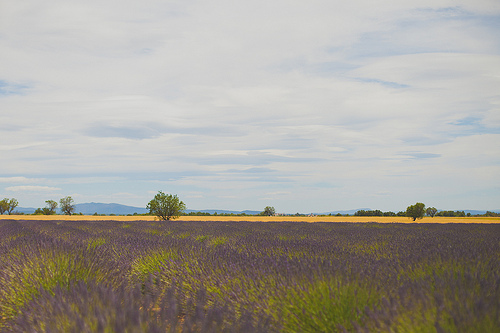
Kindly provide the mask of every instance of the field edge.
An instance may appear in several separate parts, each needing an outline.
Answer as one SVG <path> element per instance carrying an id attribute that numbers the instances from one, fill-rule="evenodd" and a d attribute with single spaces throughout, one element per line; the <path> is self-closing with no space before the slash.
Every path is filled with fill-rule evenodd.
<path id="1" fill-rule="evenodd" d="M 345 216 L 267 216 L 181 216 L 177 221 L 208 221 L 235 222 L 306 222 L 310 223 L 321 222 L 337 222 L 360 223 L 438 223 L 442 224 L 453 223 L 474 223 L 485 224 L 483 223 L 493 224 L 500 223 L 500 217 L 427 217 L 414 221 L 410 218 L 404 217 L 367 217 Z M 159 220 L 153 216 L 105 216 L 83 215 L 0 215 L 0 220 L 32 220 L 47 221 L 51 220 L 62 221 L 123 221 L 127 222 L 138 221 L 155 221 Z"/>

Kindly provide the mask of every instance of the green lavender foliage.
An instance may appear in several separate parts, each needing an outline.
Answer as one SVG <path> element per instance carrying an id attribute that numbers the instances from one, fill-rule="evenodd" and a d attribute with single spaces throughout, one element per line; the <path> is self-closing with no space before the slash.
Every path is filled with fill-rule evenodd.
<path id="1" fill-rule="evenodd" d="M 0 220 L 0 332 L 7 332 L 497 332 L 500 325 L 500 225 L 484 224 L 441 225 L 437 224 L 316 223 L 198 222 L 98 222 L 24 221 Z"/>

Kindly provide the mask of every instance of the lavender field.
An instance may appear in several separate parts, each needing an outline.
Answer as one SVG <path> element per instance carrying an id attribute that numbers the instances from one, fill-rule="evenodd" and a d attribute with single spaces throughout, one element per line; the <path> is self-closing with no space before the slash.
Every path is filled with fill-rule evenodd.
<path id="1" fill-rule="evenodd" d="M 0 220 L 0 332 L 482 332 L 497 332 L 500 325 L 500 224 L 389 224 L 367 223 L 209 222 L 29 221 Z"/>

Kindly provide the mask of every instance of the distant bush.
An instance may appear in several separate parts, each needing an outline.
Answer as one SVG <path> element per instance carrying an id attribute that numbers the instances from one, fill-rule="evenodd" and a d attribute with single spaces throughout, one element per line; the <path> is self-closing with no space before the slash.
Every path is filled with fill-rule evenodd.
<path id="1" fill-rule="evenodd" d="M 197 211 L 199 212 L 190 212 L 187 214 L 184 215 L 191 216 L 210 216 L 211 214 L 207 212 L 201 212 Z"/>
<path id="2" fill-rule="evenodd" d="M 466 215 L 464 211 L 440 211 L 435 214 L 435 216 L 446 217 L 465 217 Z"/>
<path id="3" fill-rule="evenodd" d="M 486 217 L 500 217 L 500 213 L 497 213 L 488 211 L 483 215 Z"/>
<path id="4" fill-rule="evenodd" d="M 355 212 L 354 216 L 396 216 L 397 214 L 393 212 L 389 211 L 387 212 L 383 212 L 379 210 L 359 210 Z"/>

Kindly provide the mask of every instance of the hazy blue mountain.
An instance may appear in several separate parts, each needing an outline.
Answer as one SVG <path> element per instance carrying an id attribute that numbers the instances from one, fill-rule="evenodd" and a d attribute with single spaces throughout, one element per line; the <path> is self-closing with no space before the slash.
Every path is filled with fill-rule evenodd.
<path id="1" fill-rule="evenodd" d="M 82 204 L 75 204 L 75 212 L 79 213 L 80 212 L 86 215 L 91 215 L 95 213 L 102 214 L 108 214 L 124 215 L 137 213 L 138 214 L 143 214 L 148 212 L 147 208 L 135 207 L 112 203 L 111 204 L 95 203 L 86 203 Z M 220 210 L 214 209 L 198 210 L 186 209 L 185 211 L 186 213 L 195 212 L 201 212 L 213 214 L 216 212 L 219 214 L 232 214 L 230 213 L 237 214 L 244 213 L 250 215 L 257 214 L 261 211 L 252 211 L 248 210 L 244 211 Z"/>
<path id="2" fill-rule="evenodd" d="M 137 213 L 138 214 L 143 214 L 149 212 L 145 207 L 136 207 L 119 204 L 113 203 L 96 203 L 92 202 L 90 203 L 75 204 L 75 213 L 81 213 L 85 215 L 91 215 L 95 213 L 99 214 L 103 214 L 110 215 L 108 214 L 124 215 Z"/>
<path id="3" fill-rule="evenodd" d="M 93 202 L 89 203 L 75 204 L 75 213 L 80 213 L 87 215 L 91 215 L 95 213 L 100 214 L 106 214 L 125 215 L 137 213 L 138 214 L 143 214 L 148 212 L 145 207 L 136 207 L 113 203 L 96 203 Z M 201 210 L 187 209 L 185 213 L 196 212 L 201 212 L 208 213 L 213 215 L 216 211 L 219 214 L 239 214 L 244 213 L 248 215 L 257 215 L 262 211 L 248 210 L 239 211 L 233 210 L 205 209 Z M 339 210 L 322 213 L 314 213 L 318 215 L 326 215 L 330 214 L 335 215 L 339 213 L 343 215 L 347 214 L 352 215 L 359 210 L 373 210 L 369 208 L 358 208 L 360 209 L 344 210 Z M 30 207 L 17 207 L 15 211 L 26 214 L 33 214 L 36 208 Z M 471 212 L 471 215 L 478 215 L 486 213 L 486 210 L 463 210 L 466 214 Z M 488 210 L 496 213 L 500 213 L 500 209 Z M 58 211 L 59 215 L 61 213 L 59 209 Z M 442 211 L 440 208 L 438 211 Z"/>
<path id="4" fill-rule="evenodd" d="M 366 210 L 364 211 L 373 210 L 369 208 L 358 208 L 360 209 L 345 210 L 341 210 L 333 211 L 322 213 L 316 213 L 319 215 L 329 215 L 327 214 L 335 215 L 340 213 L 342 215 L 355 215 L 353 214 L 360 210 Z"/>
<path id="5" fill-rule="evenodd" d="M 138 214 L 143 214 L 149 211 L 144 207 L 136 207 L 112 203 L 111 204 L 95 203 L 86 203 L 82 204 L 75 204 L 75 210 L 78 214 L 80 212 L 86 215 L 90 215 L 95 213 L 102 214 L 108 214 L 124 215 L 137 213 Z M 251 210 L 242 211 L 222 210 L 212 209 L 198 210 L 186 209 L 185 211 L 186 213 L 195 212 L 201 212 L 213 214 L 216 212 L 219 214 L 225 213 L 228 214 L 237 214 L 244 213 L 250 215 L 257 214 L 261 211 L 249 211 Z"/>
<path id="6" fill-rule="evenodd" d="M 357 211 L 362 210 L 368 211 L 373 209 L 367 208 L 360 208 L 358 209 L 349 210 L 331 211 L 333 212 L 320 213 L 320 215 L 326 215 L 330 214 L 335 215 L 339 213 L 343 215 L 349 214 L 350 215 L 354 215 Z M 480 215 L 485 214 L 487 210 L 470 210 L 456 209 L 451 211 L 464 211 L 466 215 L 468 212 L 472 215 Z M 496 213 L 500 213 L 500 212 L 499 208 L 495 210 L 488 210 Z M 438 212 L 442 211 L 446 211 L 442 209 L 438 209 Z M 406 211 L 406 209 L 402 209 L 402 211 Z M 398 213 L 398 211 L 394 211 L 394 213 Z"/>
<path id="7" fill-rule="evenodd" d="M 488 211 L 496 213 L 500 213 L 500 209 L 488 210 L 471 210 L 457 209 L 452 211 L 464 211 L 465 214 L 469 213 L 472 215 L 480 215 L 484 214 Z M 437 211 L 439 212 L 440 211 L 449 211 L 447 210 L 441 210 L 441 209 Z"/>
<path id="8" fill-rule="evenodd" d="M 100 214 L 108 214 L 124 215 L 137 213 L 140 214 L 147 212 L 146 208 L 143 208 L 130 206 L 112 203 L 111 204 L 101 203 L 95 203 L 90 203 L 75 204 L 75 213 L 81 213 L 85 215 L 91 215 L 95 213 Z M 17 207 L 15 211 L 26 214 L 33 214 L 37 208 L 29 207 Z M 57 208 L 57 213 L 61 215 L 61 210 Z"/>
<path id="9" fill-rule="evenodd" d="M 221 214 L 240 214 L 255 215 L 259 214 L 261 211 L 246 210 L 242 211 L 226 210 L 209 209 L 201 210 L 194 210 L 186 209 L 185 212 L 188 213 L 193 212 L 197 212 L 208 213 L 213 215 L 214 213 Z"/>
<path id="10" fill-rule="evenodd" d="M 36 208 L 28 207 L 16 207 L 15 212 L 18 212 L 26 214 L 33 214 L 35 212 Z"/>

